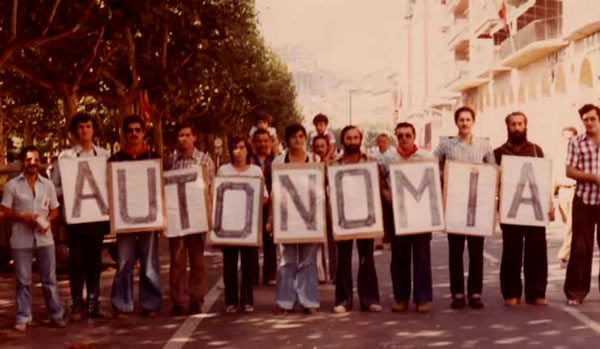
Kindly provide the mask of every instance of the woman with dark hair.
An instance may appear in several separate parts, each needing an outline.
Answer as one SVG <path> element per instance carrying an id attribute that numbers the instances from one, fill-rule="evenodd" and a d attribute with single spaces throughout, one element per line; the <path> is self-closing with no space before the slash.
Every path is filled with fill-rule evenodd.
<path id="1" fill-rule="evenodd" d="M 319 308 L 316 256 L 319 244 L 308 243 L 304 244 L 280 244 L 281 261 L 277 273 L 276 300 L 282 314 L 292 311 L 297 301 L 309 315 L 316 312 Z M 286 128 L 285 139 L 288 150 L 273 160 L 272 164 L 318 162 L 320 158 L 306 151 L 306 131 L 301 124 L 292 124 Z M 272 227 L 272 216 L 268 225 Z"/>
<path id="2" fill-rule="evenodd" d="M 223 274 L 225 290 L 225 312 L 230 313 L 239 311 L 248 312 L 253 312 L 253 285 L 254 273 L 258 272 L 254 266 L 254 257 L 257 252 L 257 247 L 237 246 L 222 246 L 223 258 Z M 225 164 L 220 167 L 217 172 L 217 176 L 238 176 L 259 177 L 263 176 L 261 168 L 255 165 L 251 164 L 251 148 L 247 140 L 241 137 L 231 137 L 228 143 L 229 154 L 231 159 L 231 163 Z M 238 255 L 241 255 L 241 269 L 242 277 L 238 295 Z M 264 190 L 264 202 L 269 198 Z"/>

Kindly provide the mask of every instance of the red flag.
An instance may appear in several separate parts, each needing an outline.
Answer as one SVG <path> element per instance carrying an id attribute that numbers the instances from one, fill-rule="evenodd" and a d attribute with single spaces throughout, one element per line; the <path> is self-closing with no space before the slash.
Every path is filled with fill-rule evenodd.
<path id="1" fill-rule="evenodd" d="M 495 0 L 497 5 L 498 13 L 499 18 L 502 24 L 504 29 L 508 30 L 508 26 L 506 8 L 506 4 L 505 0 Z"/>

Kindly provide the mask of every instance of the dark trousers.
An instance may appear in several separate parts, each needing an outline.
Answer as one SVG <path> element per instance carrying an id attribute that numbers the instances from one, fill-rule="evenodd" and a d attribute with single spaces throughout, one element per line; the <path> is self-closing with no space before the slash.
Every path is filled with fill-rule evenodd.
<path id="1" fill-rule="evenodd" d="M 592 266 L 594 247 L 594 234 L 596 226 L 600 227 L 600 205 L 587 205 L 583 203 L 582 199 L 575 195 L 573 202 L 572 213 L 572 231 L 571 254 L 567 268 L 566 278 L 564 286 L 564 292 L 568 299 L 584 299 L 590 291 Z M 597 238 L 600 247 L 600 233 Z"/>
<path id="2" fill-rule="evenodd" d="M 206 278 L 206 274 L 204 258 L 205 233 L 200 234 L 193 234 L 185 236 L 169 238 L 170 258 L 170 294 L 174 305 L 183 307 L 185 303 L 186 293 L 186 282 L 189 286 L 190 303 L 202 305 L 204 301 Z M 187 276 L 187 263 L 188 257 L 190 266 L 189 279 Z"/>
<path id="3" fill-rule="evenodd" d="M 224 269 L 223 274 L 225 290 L 225 300 L 226 306 L 232 305 L 236 306 L 253 305 L 253 286 L 255 269 L 254 258 L 257 252 L 257 247 L 251 247 L 225 246 L 222 248 L 223 254 L 223 259 Z M 241 282 L 238 292 L 238 255 L 241 255 L 241 271 L 242 275 Z"/>
<path id="4" fill-rule="evenodd" d="M 67 238 L 67 242 L 69 250 L 69 279 L 72 299 L 74 304 L 80 304 L 83 300 L 83 288 L 85 283 L 88 301 L 97 301 L 100 295 L 100 278 L 102 266 L 102 252 L 104 235 L 107 231 L 107 225 L 103 222 L 98 223 L 90 223 L 70 225 L 66 225 Z"/>
<path id="5" fill-rule="evenodd" d="M 416 304 L 431 302 L 433 297 L 430 243 L 432 236 L 430 232 L 426 234 L 422 234 L 402 236 L 394 236 L 392 239 L 392 257 L 390 267 L 394 296 L 396 302 L 408 302 L 411 294 L 411 261 L 412 263 L 412 272 L 414 279 L 414 288 L 413 299 Z"/>
<path id="6" fill-rule="evenodd" d="M 361 309 L 366 309 L 372 304 L 379 304 L 379 299 L 378 282 L 375 268 L 373 252 L 374 252 L 374 239 L 362 239 L 356 240 L 359 257 L 359 267 L 357 285 Z M 352 309 L 353 297 L 352 260 L 353 244 L 354 240 L 337 241 L 338 263 L 336 281 L 336 305 L 344 305 L 348 309 Z"/>
<path id="7" fill-rule="evenodd" d="M 467 290 L 468 296 L 481 295 L 482 291 L 483 275 L 483 260 L 484 238 L 476 236 L 469 236 L 454 234 L 448 234 L 449 250 L 450 285 L 452 297 L 459 297 L 464 296 L 464 280 L 463 257 L 464 248 L 466 239 L 468 245 L 469 259 L 469 270 L 467 286 Z"/>
<path id="8" fill-rule="evenodd" d="M 328 268 L 327 268 L 329 275 L 329 280 L 335 280 L 337 272 L 337 247 L 335 239 L 334 241 L 332 226 L 331 215 L 330 208 L 327 208 L 326 220 L 327 226 L 327 242 Z"/>
<path id="9" fill-rule="evenodd" d="M 273 237 L 270 233 L 263 229 L 263 282 L 265 285 L 272 281 L 276 280 L 277 264 L 277 256 L 276 245 L 274 244 Z"/>
<path id="10" fill-rule="evenodd" d="M 513 225 L 502 225 L 503 250 L 500 271 L 500 279 L 501 289 L 504 299 L 513 298 L 521 298 L 522 291 L 521 270 L 523 264 L 523 269 L 525 284 L 525 300 L 532 301 L 538 298 L 545 298 L 545 294 L 547 283 L 548 266 L 547 257 L 546 232 L 545 227 L 533 227 Z"/>

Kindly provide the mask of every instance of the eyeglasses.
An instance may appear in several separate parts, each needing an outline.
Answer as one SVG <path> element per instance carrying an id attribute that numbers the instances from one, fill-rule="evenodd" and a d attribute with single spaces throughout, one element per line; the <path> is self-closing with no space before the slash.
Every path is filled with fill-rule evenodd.
<path id="1" fill-rule="evenodd" d="M 404 138 L 409 139 L 413 137 L 414 136 L 410 133 L 400 133 L 396 134 L 396 136 L 399 140 L 400 139 Z"/>
<path id="2" fill-rule="evenodd" d="M 138 127 L 139 128 L 127 128 L 126 131 L 127 134 L 136 133 L 141 133 L 142 131 L 142 129 Z"/>

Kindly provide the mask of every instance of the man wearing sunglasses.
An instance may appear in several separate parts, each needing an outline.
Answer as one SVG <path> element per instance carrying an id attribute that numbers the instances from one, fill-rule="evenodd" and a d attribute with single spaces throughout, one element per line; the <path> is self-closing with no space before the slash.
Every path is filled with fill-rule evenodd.
<path id="1" fill-rule="evenodd" d="M 391 238 L 392 248 L 392 257 L 390 267 L 395 303 L 392 307 L 392 311 L 401 312 L 408 309 L 411 292 L 411 284 L 412 282 L 413 298 L 417 312 L 426 313 L 430 311 L 430 305 L 433 296 L 432 289 L 432 277 L 430 251 L 431 232 L 404 236 L 396 236 L 393 232 L 393 224 L 391 224 L 392 230 Z M 432 154 L 425 150 L 417 147 L 415 143 L 416 133 L 413 124 L 402 122 L 396 125 L 395 132 L 399 147 L 387 157 L 393 163 L 423 159 L 433 159 Z M 387 188 L 390 187 L 389 165 L 382 166 L 386 180 Z M 391 195 L 389 189 L 382 192 L 384 200 L 391 206 Z M 413 274 L 411 279 L 411 261 L 413 265 Z"/>
<path id="2" fill-rule="evenodd" d="M 134 308 L 133 292 L 134 268 L 136 257 L 136 250 L 140 259 L 139 292 L 140 304 L 143 316 L 154 316 L 160 308 L 162 299 L 159 263 L 158 244 L 158 232 L 140 232 L 138 233 L 117 234 L 118 266 L 113 283 L 112 294 L 112 305 L 115 317 L 120 314 L 133 312 Z M 161 158 L 144 143 L 145 124 L 142 118 L 136 115 L 131 115 L 124 118 L 122 130 L 125 134 L 125 147 L 110 158 L 108 162 L 117 161 L 129 161 L 144 160 Z"/>

